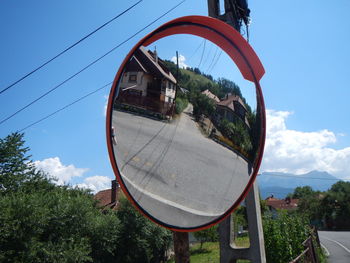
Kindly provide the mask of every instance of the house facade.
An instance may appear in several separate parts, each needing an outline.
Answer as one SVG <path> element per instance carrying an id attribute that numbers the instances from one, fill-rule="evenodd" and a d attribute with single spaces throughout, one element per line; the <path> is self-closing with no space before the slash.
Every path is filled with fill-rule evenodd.
<path id="1" fill-rule="evenodd" d="M 216 103 L 219 103 L 220 101 L 220 99 L 214 94 L 207 89 L 203 91 L 200 93 L 206 96 L 212 100 Z"/>
<path id="2" fill-rule="evenodd" d="M 135 53 L 125 67 L 119 86 L 119 94 L 117 98 L 117 102 L 126 104 L 167 115 L 170 114 L 172 108 L 174 107 L 176 90 L 176 79 L 168 69 L 163 61 L 158 56 L 156 51 L 153 52 L 141 46 Z"/>
<path id="3" fill-rule="evenodd" d="M 290 211 L 295 210 L 299 207 L 298 206 L 299 199 L 293 199 L 289 197 L 288 197 L 284 199 L 278 199 L 273 197 L 273 195 L 265 199 L 266 200 L 266 204 L 273 216 L 274 217 L 276 217 L 279 210 L 285 210 Z"/>
<path id="4" fill-rule="evenodd" d="M 247 128 L 251 128 L 250 127 L 247 116 L 247 109 L 244 103 L 240 97 L 236 95 L 227 95 L 225 99 L 221 101 L 216 104 L 216 110 L 214 118 L 218 124 L 221 120 L 226 119 L 230 122 L 237 123 L 238 121 L 242 121 L 246 126 Z"/>

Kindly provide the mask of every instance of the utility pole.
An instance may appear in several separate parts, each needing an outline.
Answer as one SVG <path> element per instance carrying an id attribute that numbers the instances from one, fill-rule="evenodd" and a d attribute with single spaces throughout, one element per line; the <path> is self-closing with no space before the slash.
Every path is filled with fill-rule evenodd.
<path id="1" fill-rule="evenodd" d="M 260 206 L 260 200 L 257 183 L 256 181 L 252 186 L 245 200 L 247 215 L 250 244 L 250 248 L 236 248 L 233 241 L 232 224 L 232 219 L 231 215 L 219 224 L 220 257 L 220 263 L 236 263 L 238 259 L 248 259 L 255 263 L 266 263 L 266 259 Z M 249 17 L 250 11 L 247 4 L 247 0 L 224 0 L 225 13 L 221 15 L 220 10 L 219 0 L 208 0 L 208 12 L 209 16 L 219 19 L 232 26 L 239 32 L 241 32 L 241 28 L 243 21 L 246 26 L 247 41 L 249 40 L 248 27 L 251 18 Z"/>
<path id="2" fill-rule="evenodd" d="M 249 38 L 248 31 L 248 26 L 250 22 L 250 11 L 248 7 L 247 0 L 224 0 L 224 6 L 225 12 L 221 15 L 220 4 L 220 0 L 207 0 L 208 4 L 208 15 L 215 18 L 219 19 L 235 28 L 237 31 L 241 33 L 241 29 L 243 22 L 246 26 L 247 39 Z"/>
<path id="3" fill-rule="evenodd" d="M 173 234 L 174 249 L 175 257 L 175 262 L 178 263 L 189 263 L 190 261 L 189 242 L 189 236 L 188 232 L 178 232 L 174 231 Z"/>
<path id="4" fill-rule="evenodd" d="M 188 263 L 190 262 L 189 241 L 189 236 L 188 232 L 180 232 L 174 231 L 173 234 L 174 249 L 175 257 L 175 263 Z M 175 94 L 173 112 L 174 112 L 176 105 L 176 99 L 178 90 L 178 86 L 179 66 L 178 51 L 176 51 L 176 63 L 177 67 L 176 76 L 176 83 Z"/>

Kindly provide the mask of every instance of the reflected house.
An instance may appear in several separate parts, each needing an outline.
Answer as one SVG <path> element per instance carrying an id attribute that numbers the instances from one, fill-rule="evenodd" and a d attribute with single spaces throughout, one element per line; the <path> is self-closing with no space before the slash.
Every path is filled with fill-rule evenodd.
<path id="1" fill-rule="evenodd" d="M 249 122 L 247 116 L 247 109 L 244 103 L 240 97 L 236 95 L 226 95 L 226 98 L 216 104 L 216 110 L 214 118 L 218 124 L 221 120 L 226 119 L 230 122 L 237 123 L 238 121 L 242 121 L 246 126 L 248 128 L 250 128 Z"/>
<path id="2" fill-rule="evenodd" d="M 216 95 L 212 93 L 207 89 L 202 92 L 201 93 L 214 101 L 215 101 L 215 103 L 221 102 L 220 101 L 220 100 Z"/>
<path id="3" fill-rule="evenodd" d="M 135 53 L 126 66 L 123 73 L 120 83 L 120 91 L 117 99 L 117 103 L 134 107 L 155 113 L 158 113 L 164 116 L 170 116 L 172 113 L 175 101 L 176 85 L 176 79 L 158 56 L 156 51 L 153 52 L 141 46 Z"/>

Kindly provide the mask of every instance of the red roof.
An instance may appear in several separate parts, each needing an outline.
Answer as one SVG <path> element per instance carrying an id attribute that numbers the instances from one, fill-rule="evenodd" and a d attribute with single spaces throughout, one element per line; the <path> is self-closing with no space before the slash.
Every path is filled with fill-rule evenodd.
<path id="1" fill-rule="evenodd" d="M 234 104 L 233 102 L 235 101 L 242 105 L 246 111 L 246 107 L 244 103 L 240 97 L 236 95 L 230 95 L 225 99 L 217 103 L 217 105 L 228 107 L 234 111 Z"/>
<path id="2" fill-rule="evenodd" d="M 267 203 L 266 201 L 267 206 L 271 207 L 275 209 L 281 209 L 288 210 L 295 209 L 298 207 L 298 203 L 299 199 L 293 199 L 289 198 L 283 199 L 282 200 L 271 197 L 270 197 L 266 199 Z"/>
<path id="3" fill-rule="evenodd" d="M 119 186 L 116 190 L 116 196 L 115 200 L 117 201 L 112 202 L 112 189 L 108 189 L 100 191 L 96 194 L 95 193 L 94 199 L 98 201 L 98 205 L 101 207 L 115 209 L 117 209 L 118 201 L 118 195 L 120 187 L 119 189 Z"/>

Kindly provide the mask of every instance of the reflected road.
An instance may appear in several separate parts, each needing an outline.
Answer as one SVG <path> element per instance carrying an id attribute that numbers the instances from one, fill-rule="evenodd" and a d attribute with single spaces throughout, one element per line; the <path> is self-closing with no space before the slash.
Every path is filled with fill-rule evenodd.
<path id="1" fill-rule="evenodd" d="M 186 227 L 192 227 L 207 223 L 225 212 L 241 194 L 249 181 L 248 163 L 234 152 L 204 136 L 191 116 L 192 108 L 190 104 L 181 116 L 171 122 L 160 121 L 120 111 L 113 111 L 112 122 L 116 131 L 117 145 L 113 148 L 119 170 L 128 189 L 136 201 L 149 213 L 164 223 Z M 182 224 L 178 224 L 180 215 Z"/>

